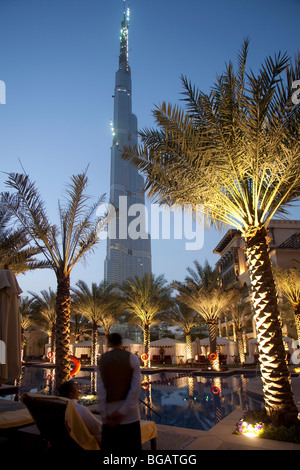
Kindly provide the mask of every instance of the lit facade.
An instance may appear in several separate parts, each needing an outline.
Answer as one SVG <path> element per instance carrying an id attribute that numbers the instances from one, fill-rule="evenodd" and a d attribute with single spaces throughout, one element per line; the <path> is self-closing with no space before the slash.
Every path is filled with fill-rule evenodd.
<path id="1" fill-rule="evenodd" d="M 121 25 L 119 68 L 115 76 L 114 105 L 114 115 L 112 123 L 113 140 L 111 150 L 110 199 L 110 204 L 115 208 L 116 216 L 115 233 L 113 237 L 107 236 L 107 252 L 104 271 L 105 280 L 109 283 L 116 283 L 120 284 L 127 279 L 132 279 L 136 276 L 142 277 L 147 273 L 151 273 L 151 245 L 150 236 L 146 232 L 146 228 L 143 223 L 137 224 L 134 237 L 129 232 L 130 224 L 134 225 L 141 213 L 133 211 L 130 215 L 130 208 L 137 208 L 136 203 L 145 206 L 145 199 L 142 192 L 144 183 L 143 177 L 139 174 L 137 169 L 122 158 L 122 150 L 124 146 L 133 147 L 137 145 L 137 118 L 132 112 L 132 97 L 131 74 L 128 59 L 128 43 L 129 9 L 124 9 L 124 16 Z M 137 231 L 140 236 L 136 237 Z"/>

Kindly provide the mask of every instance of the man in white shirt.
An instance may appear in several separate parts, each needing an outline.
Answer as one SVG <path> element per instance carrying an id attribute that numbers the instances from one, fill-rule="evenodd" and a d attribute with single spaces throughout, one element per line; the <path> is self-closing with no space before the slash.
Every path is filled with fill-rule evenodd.
<path id="1" fill-rule="evenodd" d="M 79 391 L 77 383 L 71 380 L 66 382 L 65 382 L 60 386 L 59 393 L 60 396 L 71 399 L 78 413 L 81 417 L 86 426 L 89 431 L 95 438 L 100 448 L 101 448 L 102 425 L 100 420 L 96 418 L 92 412 L 85 406 L 78 403 L 79 395 Z"/>
<path id="2" fill-rule="evenodd" d="M 99 362 L 99 376 L 98 397 L 99 411 L 103 422 L 102 431 L 102 441 L 101 450 L 106 451 L 116 450 L 129 452 L 141 450 L 141 442 L 139 400 L 141 386 L 140 363 L 138 357 L 126 351 L 122 347 L 122 337 L 117 333 L 112 333 L 108 338 L 110 350 L 102 355 Z"/>

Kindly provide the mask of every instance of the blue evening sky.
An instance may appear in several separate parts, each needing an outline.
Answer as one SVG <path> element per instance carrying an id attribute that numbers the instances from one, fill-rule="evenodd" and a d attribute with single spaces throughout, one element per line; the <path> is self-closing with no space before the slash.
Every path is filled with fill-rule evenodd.
<path id="1" fill-rule="evenodd" d="M 95 199 L 102 194 L 109 195 L 111 131 L 110 120 L 113 116 L 113 98 L 115 73 L 118 67 L 119 41 L 123 4 L 122 0 L 0 0 L 0 79 L 6 83 L 6 105 L 0 105 L 0 151 L 2 172 L 22 172 L 20 160 L 27 173 L 35 180 L 46 203 L 50 219 L 57 223 L 57 200 L 62 197 L 64 186 L 70 176 L 89 166 L 89 193 Z M 299 48 L 300 1 L 296 0 L 184 0 L 130 0 L 131 17 L 129 35 L 130 48 L 129 59 L 132 72 L 133 90 L 133 112 L 137 115 L 139 128 L 153 125 L 151 110 L 163 101 L 178 102 L 181 93 L 180 74 L 185 75 L 202 90 L 209 91 L 217 75 L 223 71 L 225 62 L 234 61 L 244 38 L 250 37 L 249 63 L 255 70 L 266 57 L 282 50 L 293 56 Z M 222 235 L 213 230 L 204 233 L 204 247 L 197 251 L 185 251 L 186 240 L 152 240 L 152 267 L 155 274 L 165 274 L 168 281 L 184 279 L 187 269 L 196 258 L 202 265 L 206 258 L 213 265 L 219 257 L 212 253 Z M 106 243 L 102 242 L 94 253 L 87 258 L 87 263 L 77 266 L 71 276 L 72 286 L 79 279 L 83 279 L 89 284 L 103 279 Z M 24 292 L 31 290 L 36 292 L 56 285 L 54 272 L 46 270 L 20 276 L 19 282 Z M 293 210 L 291 217 L 300 219 L 300 212 L 298 208 Z M 5 174 L 0 173 L 1 191 L 4 187 Z"/>

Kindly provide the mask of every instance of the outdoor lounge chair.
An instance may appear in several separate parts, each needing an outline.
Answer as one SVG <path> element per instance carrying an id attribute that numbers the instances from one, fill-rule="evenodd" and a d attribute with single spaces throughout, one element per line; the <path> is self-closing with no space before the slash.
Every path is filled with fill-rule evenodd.
<path id="1" fill-rule="evenodd" d="M 89 354 L 81 354 L 80 358 L 80 362 L 83 364 L 88 363 L 90 359 L 88 355 Z"/>
<path id="2" fill-rule="evenodd" d="M 85 424 L 78 413 L 71 400 L 63 397 L 26 393 L 21 396 L 20 400 L 25 404 L 35 422 L 40 434 L 40 436 L 45 443 L 45 449 L 50 448 L 54 450 L 74 451 L 95 450 L 100 450 L 95 438 L 90 434 Z M 151 421 L 141 421 L 141 430 L 142 444 L 150 439 L 151 450 L 156 450 L 157 425 Z"/>
<path id="3" fill-rule="evenodd" d="M 163 361 L 163 362 L 167 364 L 171 364 L 172 363 L 172 359 L 171 355 L 165 355 Z"/>
<path id="4" fill-rule="evenodd" d="M 22 404 L 17 402 L 11 402 L 8 400 L 1 400 L 2 402 L 6 402 L 0 411 L 0 454 L 4 451 L 13 451 L 16 445 L 20 447 L 18 437 L 19 439 L 19 431 L 27 428 L 31 426 L 33 422 L 32 418 L 26 407 Z"/>
<path id="5" fill-rule="evenodd" d="M 227 355 L 221 354 L 220 353 L 219 358 L 220 365 L 226 365 L 227 361 Z"/>
<path id="6" fill-rule="evenodd" d="M 152 358 L 151 362 L 154 363 L 161 363 L 161 356 L 159 355 L 153 355 Z"/>
<path id="7" fill-rule="evenodd" d="M 45 444 L 45 449 L 50 448 L 53 450 L 76 451 L 85 450 L 95 450 L 99 449 L 96 440 L 91 436 L 81 418 L 78 414 L 71 400 L 59 397 L 26 393 L 21 396 L 20 400 L 24 403 L 32 416 L 40 433 L 41 438 Z M 82 441 L 79 435 L 79 440 L 71 436 L 71 432 L 72 426 L 77 429 L 76 436 L 80 425 L 82 433 Z"/>
<path id="8" fill-rule="evenodd" d="M 198 355 L 198 358 L 196 360 L 197 363 L 206 364 L 204 363 L 209 363 L 209 360 L 203 355 Z"/>
<path id="9" fill-rule="evenodd" d="M 242 365 L 244 367 L 255 367 L 258 362 L 258 355 L 253 355 L 255 356 L 248 356 L 245 361 Z"/>
<path id="10" fill-rule="evenodd" d="M 191 358 L 190 358 L 186 360 L 185 365 L 185 366 L 190 367 L 194 367 L 196 364 L 195 359 Z"/>

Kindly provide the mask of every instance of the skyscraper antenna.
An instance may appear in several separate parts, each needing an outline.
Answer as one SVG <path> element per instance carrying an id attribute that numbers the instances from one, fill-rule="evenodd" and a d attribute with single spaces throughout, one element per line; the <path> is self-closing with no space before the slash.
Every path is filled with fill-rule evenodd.
<path id="1" fill-rule="evenodd" d="M 129 65 L 128 64 L 128 39 L 129 19 L 130 13 L 129 6 L 128 6 L 126 11 L 126 0 L 123 0 L 123 20 L 121 23 L 121 27 L 120 48 L 120 57 L 119 61 L 121 66 L 127 69 L 128 69 Z"/>

